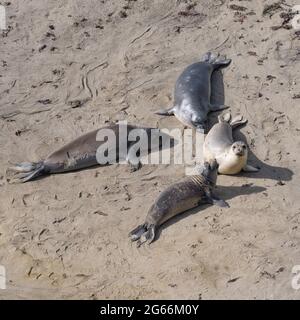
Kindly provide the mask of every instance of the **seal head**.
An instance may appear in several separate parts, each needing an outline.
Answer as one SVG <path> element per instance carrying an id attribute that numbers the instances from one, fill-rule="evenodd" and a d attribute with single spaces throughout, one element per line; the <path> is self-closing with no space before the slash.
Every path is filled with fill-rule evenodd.
<path id="1" fill-rule="evenodd" d="M 231 147 L 231 151 L 234 152 L 232 153 L 239 157 L 247 156 L 247 145 L 242 141 L 237 141 L 233 143 Z"/>

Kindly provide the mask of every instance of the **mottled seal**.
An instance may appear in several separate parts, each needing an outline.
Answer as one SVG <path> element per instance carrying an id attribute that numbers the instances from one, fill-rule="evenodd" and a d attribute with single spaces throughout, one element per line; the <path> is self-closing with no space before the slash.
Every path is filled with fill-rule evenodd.
<path id="1" fill-rule="evenodd" d="M 156 128 L 143 128 L 131 125 L 117 124 L 113 124 L 90 132 L 79 137 L 51 154 L 44 160 L 35 163 L 29 162 L 24 162 L 9 168 L 8 171 L 14 174 L 10 182 L 27 182 L 41 175 L 66 172 L 77 170 L 101 164 L 109 164 L 127 160 L 131 167 L 131 172 L 140 168 L 141 164 L 138 153 L 141 151 L 151 152 L 151 139 L 156 133 L 160 136 L 165 135 Z M 147 142 L 145 151 L 142 145 L 140 149 L 136 149 L 136 139 L 138 133 L 138 137 L 145 135 Z M 99 158 L 97 152 L 99 152 L 99 148 L 103 148 L 108 156 L 102 160 L 105 162 L 99 162 Z M 115 143 L 110 145 L 108 139 L 103 137 L 108 137 L 108 134 L 113 134 L 115 138 Z M 159 138 L 159 147 L 162 147 L 162 140 Z M 126 140 L 119 140 L 121 136 Z M 169 146 L 174 142 L 171 139 Z M 99 133 L 102 134 L 99 140 Z"/>
<path id="2" fill-rule="evenodd" d="M 194 208 L 201 204 L 214 204 L 223 207 L 230 207 L 225 201 L 218 198 L 213 192 L 213 190 L 216 184 L 218 164 L 215 160 L 210 162 L 205 162 L 199 169 L 199 175 L 188 176 L 170 186 L 160 194 L 148 212 L 145 223 L 139 226 L 129 233 L 132 241 L 138 240 L 138 246 L 145 242 L 149 244 L 154 240 L 157 227 L 158 227 L 171 218 L 187 210 Z"/>
<path id="3" fill-rule="evenodd" d="M 218 172 L 222 174 L 232 175 L 240 172 L 241 170 L 249 172 L 255 172 L 260 170 L 247 164 L 248 148 L 245 142 L 239 141 L 234 142 L 232 132 L 234 128 L 247 122 L 242 116 L 238 116 L 231 120 L 231 116 L 229 112 L 224 115 L 218 116 L 219 122 L 212 127 L 205 138 L 203 148 L 204 160 L 209 161 L 213 159 L 216 159 L 219 165 Z"/>
<path id="4" fill-rule="evenodd" d="M 215 105 L 210 103 L 211 91 L 211 76 L 213 72 L 218 69 L 227 67 L 231 63 L 231 59 L 226 59 L 217 55 L 208 52 L 203 56 L 202 61 L 194 63 L 186 68 L 179 77 L 176 82 L 174 96 L 174 106 L 169 109 L 156 112 L 156 114 L 163 115 L 174 115 L 185 125 L 196 128 L 199 132 L 205 132 L 208 113 L 212 111 L 219 111 L 229 107 L 222 105 Z"/>

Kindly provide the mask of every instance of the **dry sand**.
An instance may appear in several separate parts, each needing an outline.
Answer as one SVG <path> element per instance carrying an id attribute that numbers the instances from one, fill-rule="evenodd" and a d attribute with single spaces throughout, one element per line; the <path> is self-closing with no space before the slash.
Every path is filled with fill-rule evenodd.
<path id="1" fill-rule="evenodd" d="M 247 299 L 300 298 L 300 292 L 291 288 L 292 266 L 300 264 L 299 243 L 300 202 L 299 195 L 300 175 L 299 153 L 300 149 L 299 84 L 300 37 L 287 23 L 276 30 L 272 26 L 281 26 L 284 21 L 282 14 L 295 2 L 287 1 L 263 15 L 264 6 L 275 1 L 185 1 L 165 0 L 143 1 L 15 0 L 6 5 L 9 29 L 0 35 L 0 170 L 0 263 L 7 268 L 7 290 L 0 290 L 0 298 L 57 298 L 110 299 L 128 298 Z M 143 221 L 148 209 L 160 191 L 185 175 L 183 166 L 165 165 L 149 165 L 132 174 L 127 166 L 119 165 L 51 176 L 24 184 L 10 186 L 6 181 L 5 172 L 10 162 L 36 161 L 83 133 L 102 126 L 109 121 L 123 120 L 148 126 L 182 127 L 176 119 L 159 117 L 153 114 L 155 110 L 172 105 L 172 96 L 175 80 L 184 67 L 199 59 L 204 52 L 214 48 L 234 60 L 224 72 L 226 100 L 233 114 L 242 113 L 250 122 L 238 134 L 244 136 L 252 150 L 251 163 L 262 167 L 258 174 L 242 174 L 238 177 L 218 176 L 218 194 L 229 202 L 231 209 L 206 206 L 185 214 L 165 225 L 161 230 L 158 240 L 151 245 L 138 249 L 126 237 L 129 231 Z"/>

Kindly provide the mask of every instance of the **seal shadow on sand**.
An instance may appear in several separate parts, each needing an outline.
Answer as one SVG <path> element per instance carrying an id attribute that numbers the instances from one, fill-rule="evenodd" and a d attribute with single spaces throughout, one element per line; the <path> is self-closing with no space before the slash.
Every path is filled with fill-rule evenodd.
<path id="1" fill-rule="evenodd" d="M 217 186 L 215 193 L 221 198 L 226 201 L 241 195 L 248 195 L 265 191 L 266 189 L 265 187 L 247 185 L 243 186 Z M 186 211 L 172 218 L 159 227 L 156 233 L 155 242 L 159 238 L 162 231 L 166 228 L 193 214 L 197 214 L 203 211 L 212 205 L 204 204 L 192 209 Z M 229 208 L 223 210 L 231 210 Z"/>
<path id="2" fill-rule="evenodd" d="M 255 173 L 247 173 L 243 172 L 234 176 L 242 176 L 251 178 L 264 179 L 270 179 L 278 181 L 288 181 L 292 180 L 293 173 L 290 169 L 282 167 L 268 165 L 257 158 L 250 147 L 248 153 L 249 163 L 252 165 L 261 169 Z M 223 75 L 221 70 L 217 70 L 212 74 L 211 83 L 211 102 L 217 104 L 225 104 L 225 91 L 224 86 Z M 245 135 L 239 129 L 247 125 L 246 124 L 234 130 L 233 133 L 235 140 L 239 140 L 243 141 L 248 144 Z M 217 116 L 223 112 L 212 112 L 209 118 L 209 129 L 216 123 L 218 122 Z M 234 110 L 234 106 L 230 106 L 229 110 L 234 117 L 236 115 Z"/>
<path id="3" fill-rule="evenodd" d="M 284 167 L 272 166 L 268 164 L 265 163 L 259 159 L 257 157 L 251 150 L 249 147 L 248 153 L 249 163 L 254 166 L 259 168 L 261 169 L 257 172 L 253 173 L 249 173 L 243 172 L 235 176 L 242 176 L 251 178 L 262 179 L 270 179 L 278 181 L 288 181 L 292 180 L 293 172 L 293 171 L 289 169 Z M 238 128 L 234 133 L 234 138 L 237 140 L 241 140 L 247 143 L 247 140 L 245 136 Z"/>
<path id="4" fill-rule="evenodd" d="M 217 70 L 212 73 L 211 80 L 211 96 L 210 101 L 212 104 L 221 105 L 225 105 L 225 90 L 224 85 L 223 74 L 221 70 Z M 227 111 L 222 110 L 220 110 L 222 111 L 211 112 L 208 117 L 208 132 L 214 124 L 218 123 L 218 115 L 222 114 L 222 113 Z"/>

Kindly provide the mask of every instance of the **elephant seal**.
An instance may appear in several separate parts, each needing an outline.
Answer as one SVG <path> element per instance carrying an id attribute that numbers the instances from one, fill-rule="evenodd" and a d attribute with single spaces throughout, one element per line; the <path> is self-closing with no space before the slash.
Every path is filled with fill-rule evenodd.
<path id="1" fill-rule="evenodd" d="M 9 168 L 7 172 L 12 172 L 13 176 L 10 182 L 26 182 L 32 180 L 37 177 L 46 174 L 59 173 L 77 170 L 101 164 L 110 164 L 126 160 L 131 165 L 131 171 L 139 170 L 141 163 L 137 153 L 144 151 L 151 152 L 152 145 L 151 135 L 152 139 L 157 133 L 159 137 L 165 135 L 156 128 L 143 128 L 131 125 L 123 124 L 113 124 L 106 127 L 101 128 L 88 133 L 81 136 L 52 153 L 44 160 L 35 163 L 31 162 L 24 162 Z M 142 135 L 147 141 L 144 145 L 146 150 L 143 150 L 143 146 L 139 145 L 140 149 L 137 149 L 136 139 L 137 135 L 141 141 Z M 101 147 L 107 153 L 107 157 L 100 158 L 99 151 Z M 113 144 L 107 138 L 106 142 L 104 137 L 108 138 L 111 133 L 114 137 Z M 159 139 L 158 147 L 162 147 L 162 140 Z M 170 139 L 169 147 L 172 141 Z M 99 139 L 99 132 L 101 135 Z"/>
<path id="2" fill-rule="evenodd" d="M 234 142 L 232 134 L 233 129 L 240 125 L 244 124 L 248 121 L 241 116 L 238 116 L 231 120 L 231 114 L 227 112 L 224 116 L 220 115 L 218 118 L 219 122 L 212 127 L 205 138 L 203 147 L 204 161 L 210 161 L 215 158 L 219 165 L 218 172 L 222 174 L 231 175 L 237 174 L 242 170 L 248 172 L 256 172 L 260 170 L 247 164 L 248 148 L 245 142 L 239 141 Z"/>
<path id="3" fill-rule="evenodd" d="M 174 106 L 167 110 L 163 110 L 156 112 L 156 114 L 169 116 L 174 115 L 185 125 L 196 128 L 200 132 L 204 133 L 206 129 L 207 116 L 210 111 L 219 111 L 228 108 L 226 105 L 215 105 L 210 103 L 211 91 L 211 76 L 213 72 L 218 69 L 224 68 L 230 65 L 232 59 L 226 59 L 217 55 L 208 52 L 203 56 L 202 61 L 194 63 L 186 68 L 179 77 L 176 82 L 174 96 Z"/>
<path id="4" fill-rule="evenodd" d="M 129 233 L 132 241 L 138 240 L 137 245 L 138 247 L 145 242 L 149 244 L 154 241 L 156 229 L 165 222 L 171 218 L 183 212 L 198 206 L 198 205 L 207 203 L 217 205 L 221 207 L 230 207 L 227 203 L 213 194 L 213 190 L 216 184 L 218 164 L 215 160 L 210 162 L 205 162 L 200 168 L 199 175 L 188 176 L 176 183 L 170 186 L 159 195 L 155 202 L 151 207 L 146 217 L 145 223 L 139 226 Z"/>

